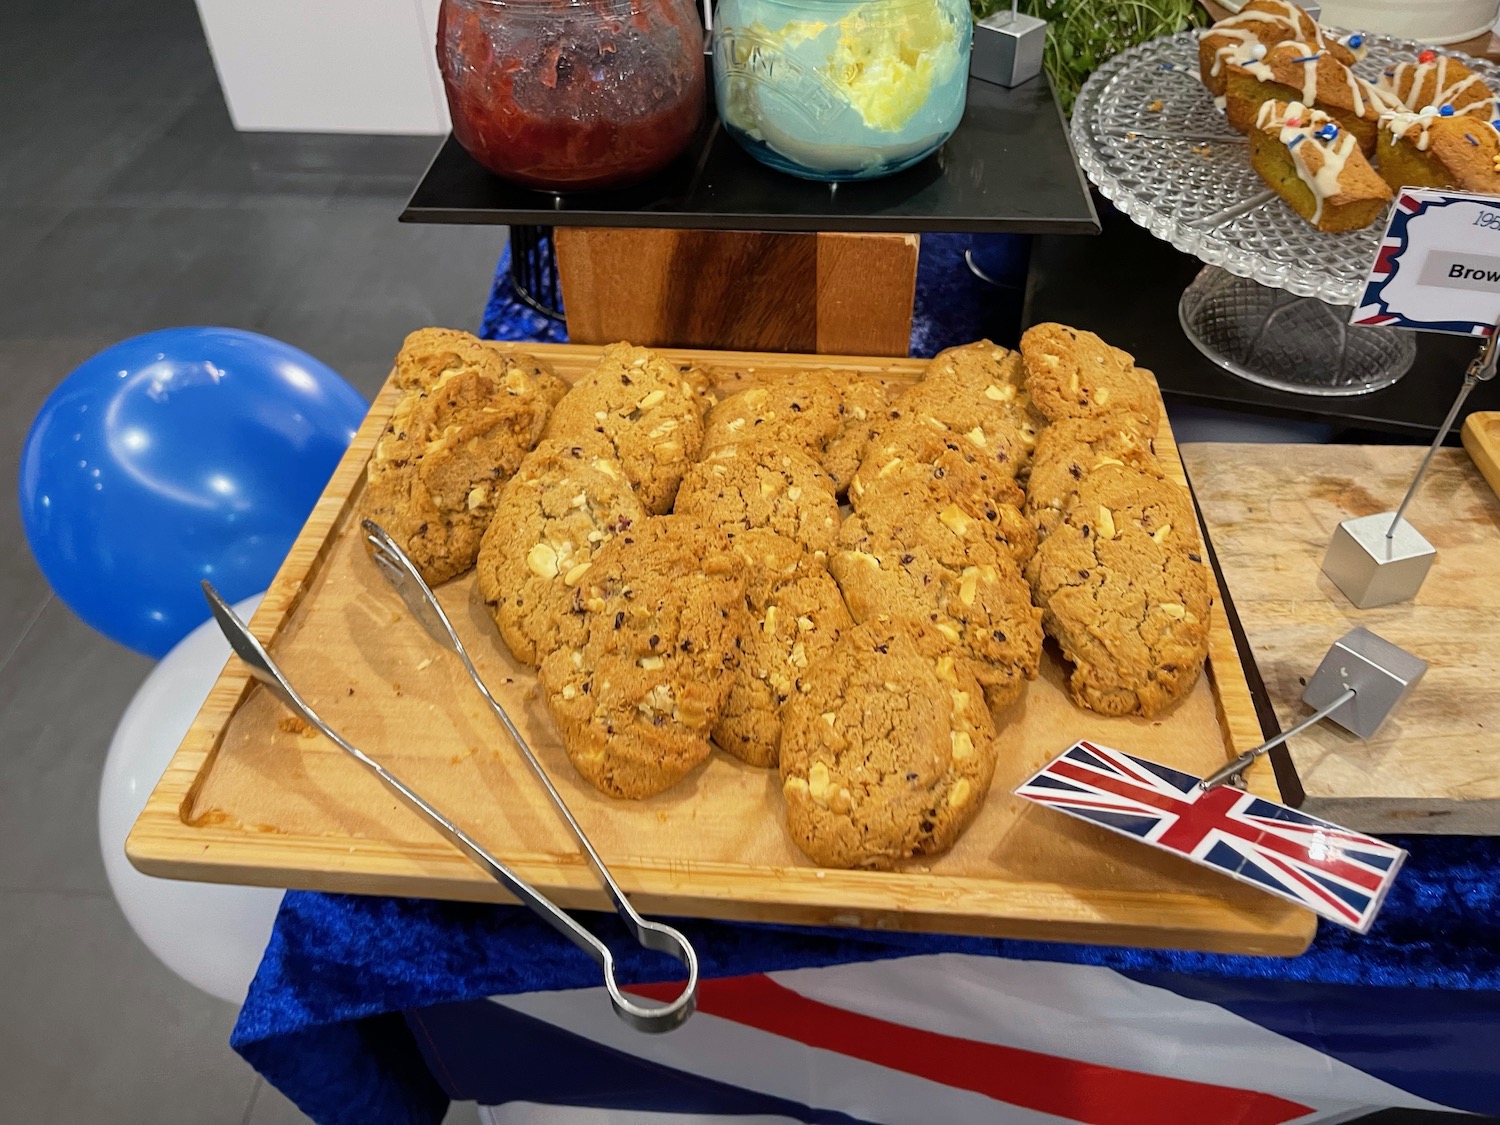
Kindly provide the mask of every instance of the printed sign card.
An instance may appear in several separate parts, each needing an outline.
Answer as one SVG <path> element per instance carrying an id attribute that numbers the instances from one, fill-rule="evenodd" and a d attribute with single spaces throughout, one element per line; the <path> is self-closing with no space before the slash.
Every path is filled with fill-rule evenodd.
<path id="1" fill-rule="evenodd" d="M 1015 789 L 1016 795 L 1174 854 L 1312 910 L 1324 918 L 1364 934 L 1370 928 L 1407 854 L 1403 849 L 1227 785 L 1205 790 L 1197 776 L 1099 744 L 1081 740 Z"/>
<path id="2" fill-rule="evenodd" d="M 1500 314 L 1500 197 L 1410 187 L 1400 192 L 1362 297 L 1350 323 L 1357 325 L 1378 325 L 1481 336 L 1490 335 Z"/>

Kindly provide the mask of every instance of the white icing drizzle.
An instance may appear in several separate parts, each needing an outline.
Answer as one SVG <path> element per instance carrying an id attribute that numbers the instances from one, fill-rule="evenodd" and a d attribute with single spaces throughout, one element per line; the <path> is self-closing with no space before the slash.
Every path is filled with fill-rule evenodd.
<path id="1" fill-rule="evenodd" d="M 1392 145 L 1405 138 L 1415 130 L 1419 136 L 1412 142 L 1416 150 L 1426 152 L 1430 146 L 1430 126 L 1439 115 L 1435 110 L 1428 113 L 1400 111 L 1383 114 L 1380 121 L 1380 128 L 1390 135 Z"/>
<path id="2" fill-rule="evenodd" d="M 1428 107 L 1432 112 L 1394 112 L 1381 115 L 1380 129 L 1390 136 L 1389 144 L 1393 145 L 1415 132 L 1417 137 L 1411 142 L 1418 151 L 1425 152 L 1431 147 L 1431 125 L 1442 116 L 1435 107 Z M 1500 147 L 1500 130 L 1491 119 L 1478 122 L 1466 121 L 1464 125 L 1466 131 L 1478 131 L 1488 129 L 1497 147 Z"/>
<path id="3" fill-rule="evenodd" d="M 1329 116 L 1298 101 L 1287 104 L 1279 124 L 1279 139 L 1287 147 L 1295 170 L 1314 198 L 1315 208 L 1310 220 L 1315 225 L 1321 220 L 1327 199 L 1340 193 L 1339 180 L 1348 161 L 1357 147 L 1356 138 L 1347 129 L 1339 128 L 1333 140 L 1323 141 L 1315 136 L 1315 131 L 1329 124 L 1337 125 Z M 1278 123 L 1275 111 L 1278 103 L 1266 102 L 1259 109 L 1256 126 L 1263 130 Z M 1316 172 L 1310 168 L 1307 155 L 1314 148 L 1318 149 L 1322 159 Z"/>
<path id="4" fill-rule="evenodd" d="M 1276 45 L 1272 50 L 1277 53 L 1278 61 L 1301 60 L 1302 72 L 1300 87 L 1302 105 L 1326 104 L 1328 99 L 1320 96 L 1320 66 L 1323 56 L 1321 49 L 1314 44 L 1288 41 Z M 1349 92 L 1349 106 L 1356 116 L 1366 118 L 1382 112 L 1404 108 L 1375 87 L 1330 57 L 1329 62 L 1341 72 Z M 1243 62 L 1238 64 L 1262 82 L 1277 81 L 1271 66 L 1264 62 Z M 1375 111 L 1367 115 L 1367 110 Z"/>
<path id="5" fill-rule="evenodd" d="M 1397 65 L 1392 73 L 1382 77 L 1381 86 L 1405 106 L 1411 106 L 1416 100 L 1416 93 L 1423 88 L 1429 75 L 1434 78 L 1434 94 L 1423 102 L 1439 107 L 1453 104 L 1460 95 L 1474 85 L 1484 86 L 1480 74 L 1471 73 L 1449 83 L 1448 78 L 1450 59 L 1445 55 L 1438 55 L 1432 63 L 1406 62 Z M 1457 114 L 1494 116 L 1496 99 L 1492 96 L 1479 99 L 1461 108 L 1454 106 Z"/>
<path id="6" fill-rule="evenodd" d="M 1221 33 L 1231 37 L 1232 42 L 1218 48 L 1210 72 L 1211 77 L 1218 77 L 1226 61 L 1244 66 L 1252 57 L 1249 52 L 1260 41 L 1254 33 L 1245 29 L 1216 27 L 1211 30 L 1215 33 Z"/>
<path id="7" fill-rule="evenodd" d="M 1278 0 L 1279 12 L 1243 11 L 1206 29 L 1205 36 L 1226 36 L 1232 41 L 1217 49 L 1210 74 L 1213 78 L 1219 75 L 1226 60 L 1245 65 L 1242 56 L 1246 48 L 1253 43 L 1262 42 L 1259 34 L 1248 25 L 1266 24 L 1289 31 L 1295 37 L 1301 38 L 1307 28 L 1303 20 L 1311 21 L 1302 8 L 1290 0 Z M 1315 51 L 1322 49 L 1325 45 L 1320 28 L 1313 22 L 1313 37 L 1316 41 Z"/>

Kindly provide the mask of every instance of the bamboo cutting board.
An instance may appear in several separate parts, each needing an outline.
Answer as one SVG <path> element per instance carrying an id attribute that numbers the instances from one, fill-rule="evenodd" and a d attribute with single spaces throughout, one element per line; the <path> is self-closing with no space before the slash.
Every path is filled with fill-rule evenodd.
<path id="1" fill-rule="evenodd" d="M 819 870 L 806 860 L 785 835 L 777 776 L 721 754 L 666 794 L 635 803 L 606 798 L 577 778 L 549 724 L 531 673 L 510 661 L 468 576 L 438 591 L 487 680 L 533 745 L 576 815 L 637 906 L 648 914 L 933 931 L 1289 955 L 1305 949 L 1315 928 L 1310 913 L 1186 863 L 1010 796 L 1013 786 L 1082 736 L 1203 774 L 1259 740 L 1260 730 L 1225 617 L 1215 610 L 1208 675 L 1172 713 L 1156 720 L 1106 718 L 1074 709 L 1061 686 L 1065 670 L 1054 652 L 1003 730 L 1000 765 L 986 806 L 952 853 L 899 872 Z M 385 387 L 251 623 L 306 699 L 336 727 L 463 826 L 522 876 L 569 908 L 607 905 L 544 795 L 452 658 L 440 652 L 376 573 L 361 547 L 356 512 L 367 458 L 393 407 L 396 393 Z M 126 842 L 132 863 L 153 875 L 338 891 L 505 901 L 506 894 L 329 743 L 298 732 L 278 704 L 231 660 Z M 722 383 L 745 386 L 760 371 L 835 367 L 910 382 L 925 368 L 921 361 L 681 351 L 665 354 L 722 370 Z M 570 381 L 589 370 L 600 349 L 583 346 L 527 347 Z M 1182 476 L 1176 450 L 1165 427 L 1157 446 L 1170 471 Z M 1271 771 L 1254 772 L 1251 788 L 1275 797 Z"/>
<path id="2" fill-rule="evenodd" d="M 1415 600 L 1370 610 L 1356 609 L 1321 572 L 1321 562 L 1339 521 L 1395 509 L 1426 451 L 1419 448 L 1214 444 L 1188 445 L 1182 451 L 1220 566 L 1283 730 L 1310 713 L 1300 701 L 1304 683 L 1335 639 L 1361 625 L 1429 662 L 1429 670 L 1412 694 L 1369 742 L 1323 722 L 1287 746 L 1305 794 L 1302 810 L 1371 833 L 1500 834 L 1500 631 L 1500 502 L 1462 450 L 1441 449 L 1406 517 L 1437 548 L 1437 558 Z"/>
<path id="3" fill-rule="evenodd" d="M 1462 428 L 1462 442 L 1474 463 L 1496 494 L 1500 497 L 1500 411 L 1473 412 L 1466 418 Z"/>

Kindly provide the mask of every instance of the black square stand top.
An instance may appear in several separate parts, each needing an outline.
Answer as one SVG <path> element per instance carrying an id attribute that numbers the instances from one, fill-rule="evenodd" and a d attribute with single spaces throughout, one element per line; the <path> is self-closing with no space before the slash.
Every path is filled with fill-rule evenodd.
<path id="1" fill-rule="evenodd" d="M 699 136 L 673 165 L 642 185 L 613 192 L 554 194 L 517 186 L 485 170 L 450 136 L 439 151 L 400 218 L 407 223 L 520 224 L 809 232 L 825 231 L 915 233 L 937 231 L 1097 234 L 1101 228 L 1053 92 L 1044 77 L 1011 89 L 971 78 L 967 106 L 960 127 L 939 151 L 912 168 L 882 179 L 834 185 L 798 179 L 765 167 L 742 150 L 724 130 L 711 105 Z"/>

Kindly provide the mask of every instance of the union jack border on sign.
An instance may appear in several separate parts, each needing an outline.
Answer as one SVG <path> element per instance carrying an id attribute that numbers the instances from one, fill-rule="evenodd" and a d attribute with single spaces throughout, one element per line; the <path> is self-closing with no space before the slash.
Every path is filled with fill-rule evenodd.
<path id="1" fill-rule="evenodd" d="M 1015 794 L 1173 853 L 1311 909 L 1323 917 L 1362 933 L 1368 931 L 1407 853 L 1402 849 L 1227 785 L 1203 791 L 1196 776 L 1104 746 L 1080 741 L 1016 789 Z"/>

